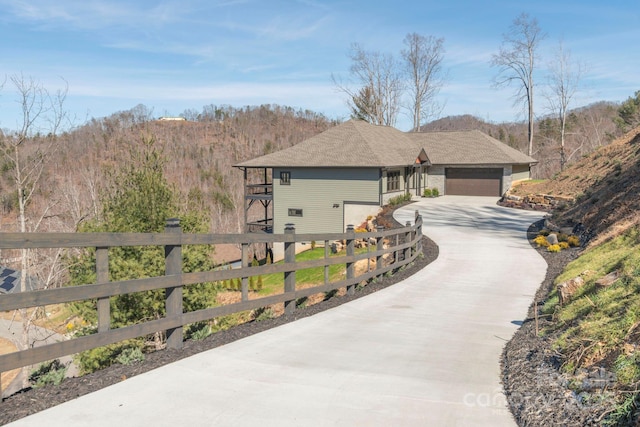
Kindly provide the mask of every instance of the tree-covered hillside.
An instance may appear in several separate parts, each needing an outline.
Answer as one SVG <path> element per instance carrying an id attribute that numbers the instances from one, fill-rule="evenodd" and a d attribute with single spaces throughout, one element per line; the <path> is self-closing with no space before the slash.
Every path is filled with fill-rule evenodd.
<path id="1" fill-rule="evenodd" d="M 178 121 L 160 121 L 145 107 L 140 105 L 130 110 L 116 113 L 106 118 L 92 119 L 85 124 L 59 136 L 33 136 L 35 144 L 40 144 L 39 139 L 56 138 L 56 149 L 45 166 L 42 182 L 29 205 L 30 222 L 41 221 L 40 231 L 75 231 L 81 223 L 98 217 L 102 210 L 100 203 L 102 193 L 114 191 L 114 187 L 106 186 L 106 176 L 115 173 L 128 158 L 131 145 L 141 144 L 144 139 L 153 138 L 162 150 L 167 159 L 164 172 L 170 184 L 174 186 L 182 203 L 199 204 L 211 213 L 210 232 L 243 232 L 243 196 L 242 173 L 231 166 L 244 160 L 288 147 L 327 129 L 336 123 L 319 114 L 275 105 L 239 108 L 212 105 L 204 107 L 201 112 L 187 111 L 182 115 L 190 120 Z M 0 189 L 2 230 L 15 231 L 16 198 L 11 183 L 10 165 L 4 161 L 0 178 Z"/>

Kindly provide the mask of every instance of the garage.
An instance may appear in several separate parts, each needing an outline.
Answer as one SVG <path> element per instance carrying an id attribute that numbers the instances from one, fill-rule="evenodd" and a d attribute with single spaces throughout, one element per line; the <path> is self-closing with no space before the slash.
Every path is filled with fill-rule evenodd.
<path id="1" fill-rule="evenodd" d="M 502 194 L 502 182 L 503 168 L 445 168 L 446 186 L 446 195 L 453 195 L 484 196 L 493 196 L 500 197 Z"/>

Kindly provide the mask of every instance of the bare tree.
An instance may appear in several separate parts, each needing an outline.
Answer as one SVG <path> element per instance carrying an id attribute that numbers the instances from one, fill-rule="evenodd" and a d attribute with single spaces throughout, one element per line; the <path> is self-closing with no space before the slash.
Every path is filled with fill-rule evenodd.
<path id="1" fill-rule="evenodd" d="M 349 56 L 352 61 L 350 73 L 358 88 L 354 90 L 333 77 L 334 82 L 339 90 L 348 95 L 348 104 L 355 116 L 377 125 L 395 126 L 399 112 L 403 86 L 398 64 L 392 55 L 378 52 L 366 51 L 358 44 L 353 44 Z"/>
<path id="2" fill-rule="evenodd" d="M 15 131 L 2 134 L 0 141 L 0 152 L 11 167 L 11 173 L 18 205 L 17 222 L 19 232 L 36 231 L 42 221 L 48 214 L 51 206 L 47 206 L 39 216 L 30 222 L 27 210 L 40 183 L 45 164 L 56 148 L 56 135 L 65 116 L 62 109 L 66 97 L 67 89 L 51 94 L 43 85 L 32 78 L 26 78 L 22 75 L 13 75 L 9 79 L 17 94 L 20 114 Z M 20 256 L 21 273 L 20 278 L 20 292 L 27 292 L 32 258 L 29 250 L 22 248 Z M 21 309 L 20 314 L 22 322 L 22 336 L 19 344 L 23 350 L 29 347 L 29 331 L 34 315 L 30 315 L 26 309 Z M 23 385 L 28 386 L 28 375 L 23 375 Z"/>
<path id="3" fill-rule="evenodd" d="M 431 36 L 423 36 L 416 33 L 409 33 L 404 40 L 405 48 L 401 53 L 404 60 L 404 70 L 408 81 L 407 86 L 409 94 L 408 108 L 413 119 L 413 131 L 419 131 L 421 124 L 426 120 L 439 114 L 441 107 L 436 103 L 435 98 L 444 83 L 445 77 L 443 73 L 442 64 L 445 51 L 444 46 L 444 39 Z"/>
<path id="4" fill-rule="evenodd" d="M 498 53 L 493 55 L 491 62 L 492 66 L 498 67 L 499 71 L 493 84 L 497 87 L 509 86 L 514 82 L 517 86 L 514 105 L 523 103 L 527 113 L 528 121 L 528 155 L 531 156 L 533 152 L 534 119 L 534 73 L 537 56 L 537 50 L 541 41 L 545 36 L 542 32 L 535 18 L 530 18 L 528 14 L 522 13 L 513 22 L 508 33 L 503 35 L 503 42 Z"/>
<path id="5" fill-rule="evenodd" d="M 579 87 L 581 78 L 584 73 L 584 66 L 580 63 L 572 62 L 570 51 L 564 49 L 562 42 L 560 42 L 555 59 L 549 65 L 549 93 L 547 97 L 549 108 L 559 121 L 560 133 L 560 169 L 563 170 L 567 160 L 567 156 L 565 148 L 565 137 L 568 111 L 569 105 Z"/>

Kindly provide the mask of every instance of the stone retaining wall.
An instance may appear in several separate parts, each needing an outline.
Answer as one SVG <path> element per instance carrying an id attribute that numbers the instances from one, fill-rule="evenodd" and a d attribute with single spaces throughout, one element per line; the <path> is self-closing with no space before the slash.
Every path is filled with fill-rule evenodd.
<path id="1" fill-rule="evenodd" d="M 502 198 L 501 203 L 504 206 L 543 211 L 549 211 L 561 204 L 571 204 L 576 200 L 572 197 L 548 195 L 549 194 L 531 194 L 523 196 L 520 196 L 512 194 L 508 191 Z"/>

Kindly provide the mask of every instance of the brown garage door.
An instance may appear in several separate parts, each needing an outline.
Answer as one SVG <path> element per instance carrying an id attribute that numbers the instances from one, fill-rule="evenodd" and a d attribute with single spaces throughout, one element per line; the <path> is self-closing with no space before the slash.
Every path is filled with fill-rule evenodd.
<path id="1" fill-rule="evenodd" d="M 503 170 L 499 168 L 447 168 L 445 172 L 446 180 L 446 195 L 494 196 L 501 196 L 501 182 Z"/>

